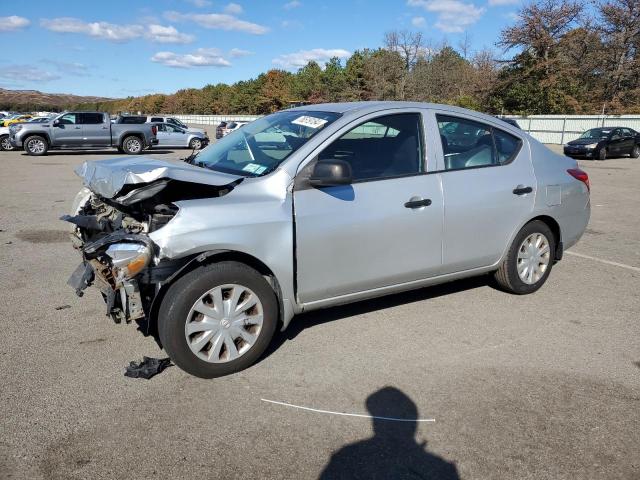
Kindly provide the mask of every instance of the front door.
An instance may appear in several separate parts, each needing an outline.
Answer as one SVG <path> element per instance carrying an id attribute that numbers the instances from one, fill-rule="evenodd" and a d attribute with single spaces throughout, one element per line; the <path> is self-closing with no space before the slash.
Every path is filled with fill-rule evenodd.
<path id="1" fill-rule="evenodd" d="M 423 127 L 420 113 L 405 113 L 368 118 L 333 141 L 310 163 L 298 175 L 294 192 L 298 300 L 307 303 L 422 279 L 438 274 L 441 265 L 441 240 L 443 207 L 438 176 L 425 174 Z M 315 188 L 305 182 L 315 162 L 325 159 L 340 159 L 350 163 L 354 183 L 348 185 Z"/>
<path id="2" fill-rule="evenodd" d="M 67 113 L 57 119 L 57 124 L 52 129 L 53 140 L 55 145 L 64 146 L 75 146 L 83 144 L 83 132 L 78 113 Z"/>
<path id="3" fill-rule="evenodd" d="M 462 116 L 452 116 L 442 112 L 434 116 L 440 136 L 443 162 L 441 176 L 445 208 L 443 234 L 443 273 L 452 273 L 492 265 L 500 259 L 516 229 L 529 218 L 533 210 L 537 183 L 527 148 L 523 148 L 524 142 L 518 136 L 476 119 Z"/>

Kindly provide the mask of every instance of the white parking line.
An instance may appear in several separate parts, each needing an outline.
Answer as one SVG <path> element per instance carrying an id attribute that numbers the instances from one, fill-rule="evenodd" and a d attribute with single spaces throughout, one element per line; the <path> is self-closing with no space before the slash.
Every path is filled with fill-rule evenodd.
<path id="1" fill-rule="evenodd" d="M 330 414 L 342 416 L 347 416 L 382 420 L 402 422 L 435 422 L 435 419 L 412 419 L 374 416 L 362 414 L 347 413 L 316 409 L 302 406 L 299 406 L 287 403 L 271 400 L 261 398 L 261 401 L 284 406 L 290 407 L 313 412 L 318 413 Z"/>
<path id="2" fill-rule="evenodd" d="M 599 262 L 609 265 L 615 266 L 627 269 L 636 272 L 640 272 L 640 268 L 638 267 L 602 259 L 595 257 L 570 251 L 566 251 L 565 253 L 570 255 Z"/>

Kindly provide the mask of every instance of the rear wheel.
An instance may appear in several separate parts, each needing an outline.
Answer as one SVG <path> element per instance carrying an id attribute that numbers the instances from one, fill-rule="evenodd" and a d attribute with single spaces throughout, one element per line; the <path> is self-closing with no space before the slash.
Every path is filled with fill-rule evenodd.
<path id="1" fill-rule="evenodd" d="M 128 136 L 123 140 L 122 147 L 124 153 L 132 155 L 139 154 L 143 151 L 143 144 L 140 138 L 136 136 Z"/>
<path id="2" fill-rule="evenodd" d="M 264 277 L 252 268 L 237 262 L 221 262 L 198 268 L 176 281 L 169 289 L 162 302 L 158 319 L 158 331 L 163 347 L 175 364 L 188 373 L 203 378 L 219 377 L 245 369 L 254 363 L 266 349 L 274 334 L 277 322 L 278 309 L 275 293 Z"/>
<path id="3" fill-rule="evenodd" d="M 639 158 L 640 156 L 640 145 L 635 145 L 630 154 L 631 158 Z"/>
<path id="4" fill-rule="evenodd" d="M 25 152 L 29 155 L 37 156 L 41 156 L 46 155 L 49 146 L 47 141 L 44 137 L 35 135 L 27 138 L 24 142 L 24 148 Z"/>
<path id="5" fill-rule="evenodd" d="M 554 259 L 555 246 L 556 242 L 553 234 L 549 227 L 542 221 L 537 220 L 529 223 L 522 228 L 514 240 L 503 263 L 495 274 L 495 278 L 500 287 L 506 291 L 517 294 L 527 294 L 535 292 L 545 283 L 551 271 Z"/>
<path id="6" fill-rule="evenodd" d="M 9 135 L 3 135 L 1 136 L 0 137 L 0 150 L 8 151 L 12 151 L 15 147 L 12 146 L 9 137 Z"/>
<path id="7" fill-rule="evenodd" d="M 198 138 L 194 138 L 190 141 L 189 146 L 189 148 L 197 150 L 199 150 L 202 148 L 203 144 L 202 140 Z"/>
<path id="8" fill-rule="evenodd" d="M 602 147 L 598 152 L 598 159 L 601 160 L 606 160 L 607 154 L 607 152 L 606 147 Z"/>

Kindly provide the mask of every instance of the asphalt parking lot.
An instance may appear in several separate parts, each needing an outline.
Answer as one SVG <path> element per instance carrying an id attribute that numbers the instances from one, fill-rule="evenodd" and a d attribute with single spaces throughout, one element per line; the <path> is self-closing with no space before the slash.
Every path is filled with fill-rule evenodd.
<path id="1" fill-rule="evenodd" d="M 257 365 L 239 374 L 213 380 L 194 379 L 173 366 L 150 381 L 123 377 L 124 368 L 131 360 L 164 356 L 153 340 L 137 332 L 135 325 L 115 325 L 104 316 L 103 302 L 94 288 L 78 299 L 65 282 L 79 260 L 58 217 L 66 212 L 81 183 L 72 170 L 85 159 L 109 158 L 118 152 L 84 153 L 53 152 L 45 157 L 29 157 L 20 152 L 0 152 L 0 360 L 0 478 L 57 479 L 136 478 L 370 478 L 373 471 L 382 478 L 396 478 L 392 471 L 404 470 L 407 478 L 486 479 L 639 479 L 640 467 L 640 161 L 627 158 L 580 162 L 592 179 L 592 219 L 584 238 L 555 266 L 547 284 L 534 295 L 519 297 L 497 291 L 482 277 L 299 316 Z M 324 411 L 430 421 L 398 422 L 332 414 Z M 190 152 L 155 150 L 154 155 L 176 160 Z M 267 400 L 319 410 L 305 410 Z"/>

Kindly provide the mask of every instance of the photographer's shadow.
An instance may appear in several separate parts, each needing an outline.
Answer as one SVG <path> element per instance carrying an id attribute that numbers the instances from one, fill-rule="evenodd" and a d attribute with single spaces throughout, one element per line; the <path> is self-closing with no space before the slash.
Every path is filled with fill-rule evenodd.
<path id="1" fill-rule="evenodd" d="M 392 387 L 385 387 L 367 397 L 366 406 L 373 418 L 374 437 L 348 445 L 335 452 L 319 478 L 323 480 L 344 479 L 417 479 L 452 480 L 459 479 L 456 466 L 440 457 L 425 450 L 426 442 L 416 443 L 415 436 L 417 428 L 418 411 L 414 402 L 400 390 Z M 392 418 L 405 421 L 389 420 Z"/>

